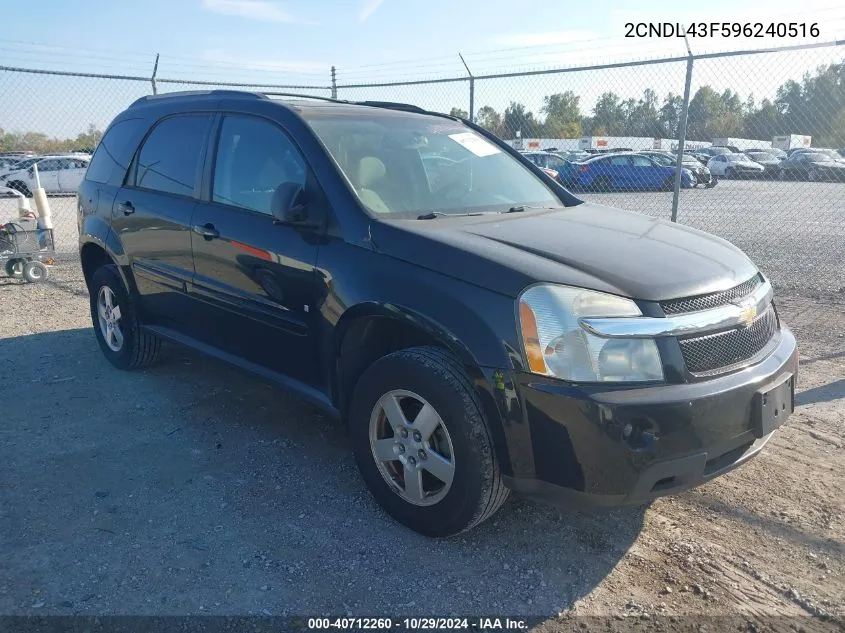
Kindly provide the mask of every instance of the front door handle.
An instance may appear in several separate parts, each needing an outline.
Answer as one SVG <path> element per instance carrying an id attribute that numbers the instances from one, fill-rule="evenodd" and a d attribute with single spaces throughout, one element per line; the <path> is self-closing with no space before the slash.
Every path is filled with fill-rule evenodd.
<path id="1" fill-rule="evenodd" d="M 124 215 L 128 215 L 133 214 L 135 210 L 134 206 L 131 201 L 126 201 L 119 204 L 118 208 Z"/>
<path id="2" fill-rule="evenodd" d="M 209 240 L 214 239 L 219 237 L 219 231 L 217 231 L 213 224 L 209 223 L 204 224 L 206 225 L 195 225 L 192 227 L 192 231 L 204 237 L 204 239 Z"/>

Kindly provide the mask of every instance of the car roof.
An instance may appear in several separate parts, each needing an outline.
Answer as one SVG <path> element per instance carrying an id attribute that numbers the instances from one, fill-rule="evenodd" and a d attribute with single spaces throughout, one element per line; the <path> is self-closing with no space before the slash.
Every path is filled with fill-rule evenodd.
<path id="1" fill-rule="evenodd" d="M 187 107 L 205 104 L 222 99 L 233 100 L 242 100 L 246 102 L 269 101 L 302 116 L 318 116 L 322 114 L 334 116 L 351 116 L 378 109 L 385 115 L 401 116 L 428 115 L 460 121 L 457 117 L 424 109 L 410 104 L 382 101 L 347 101 L 316 95 L 274 92 L 263 93 L 235 90 L 200 90 L 196 91 L 184 91 L 144 96 L 131 103 L 127 110 L 166 104 L 171 108 L 182 103 Z"/>

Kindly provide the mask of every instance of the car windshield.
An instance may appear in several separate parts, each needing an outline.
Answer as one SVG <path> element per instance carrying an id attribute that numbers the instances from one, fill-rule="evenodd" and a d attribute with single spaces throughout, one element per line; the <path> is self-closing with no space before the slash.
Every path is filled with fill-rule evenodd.
<path id="1" fill-rule="evenodd" d="M 746 156 L 742 154 L 732 153 L 726 153 L 725 155 L 727 160 L 730 162 L 745 162 L 749 160 Z"/>
<path id="2" fill-rule="evenodd" d="M 655 153 L 657 154 L 644 154 L 659 164 L 668 166 L 675 164 L 676 160 L 674 157 L 664 154 Z"/>
<path id="3" fill-rule="evenodd" d="M 389 214 L 395 217 L 414 217 L 432 212 L 440 214 L 460 214 L 504 211 L 516 206 L 563 208 L 564 204 L 542 180 L 510 155 L 463 124 L 444 118 L 377 109 L 338 113 L 336 109 L 315 107 L 302 113 L 303 117 L 322 142 L 364 206 L 376 214 Z M 424 160 L 436 155 L 444 160 Z"/>
<path id="4" fill-rule="evenodd" d="M 29 167 L 35 163 L 41 160 L 41 157 L 32 158 L 21 160 L 10 167 L 14 170 L 18 170 L 25 169 Z"/>
<path id="5" fill-rule="evenodd" d="M 771 154 L 764 152 L 751 152 L 747 154 L 751 159 L 756 161 L 763 160 L 776 160 L 775 156 Z"/>
<path id="6" fill-rule="evenodd" d="M 818 152 L 807 152 L 799 156 L 805 157 L 811 162 L 830 162 L 836 160 L 826 153 Z"/>

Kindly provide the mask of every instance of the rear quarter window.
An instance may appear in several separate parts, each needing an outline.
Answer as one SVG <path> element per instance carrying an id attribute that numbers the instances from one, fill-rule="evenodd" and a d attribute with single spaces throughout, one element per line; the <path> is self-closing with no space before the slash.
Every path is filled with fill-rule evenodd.
<path id="1" fill-rule="evenodd" d="M 116 123 L 110 127 L 96 149 L 86 173 L 86 179 L 98 183 L 107 183 L 118 169 L 122 175 L 126 173 L 133 152 L 127 151 L 129 144 L 135 136 L 142 123 L 142 119 L 127 119 Z"/>

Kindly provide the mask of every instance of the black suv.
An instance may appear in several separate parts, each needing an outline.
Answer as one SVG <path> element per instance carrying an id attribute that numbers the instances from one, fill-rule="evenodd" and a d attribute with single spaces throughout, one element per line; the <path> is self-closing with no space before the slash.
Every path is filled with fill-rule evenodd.
<path id="1" fill-rule="evenodd" d="M 374 497 L 395 519 L 428 536 L 446 536 L 471 528 L 496 512 L 511 490 L 572 504 L 602 505 L 639 504 L 708 480 L 756 455 L 793 408 L 797 355 L 795 337 L 779 322 L 769 282 L 743 253 L 723 239 L 664 221 L 581 201 L 497 138 L 469 122 L 402 104 L 278 98 L 229 90 L 141 97 L 113 121 L 97 149 L 79 193 L 80 252 L 97 340 L 110 363 L 125 370 L 153 362 L 163 339 L 182 343 L 283 385 L 347 422 L 357 463 Z"/>

